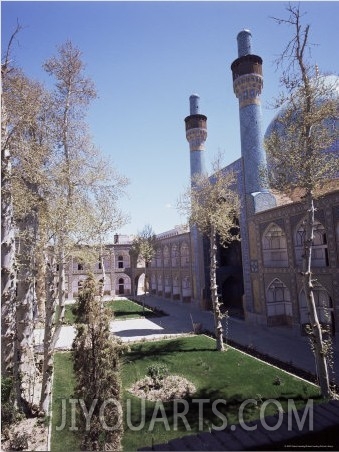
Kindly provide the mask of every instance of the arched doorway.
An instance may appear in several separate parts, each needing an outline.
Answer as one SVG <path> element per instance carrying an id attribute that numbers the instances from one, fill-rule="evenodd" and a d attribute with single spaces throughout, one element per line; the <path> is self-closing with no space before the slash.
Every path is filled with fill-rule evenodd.
<path id="1" fill-rule="evenodd" d="M 223 282 L 222 287 L 221 295 L 223 304 L 223 309 L 228 310 L 228 315 L 236 317 L 244 318 L 244 312 L 242 300 L 244 291 L 242 279 L 235 276 L 231 275 Z"/>
<path id="2" fill-rule="evenodd" d="M 123 278 L 119 278 L 118 285 L 118 291 L 119 295 L 123 295 L 125 291 L 124 279 Z"/>

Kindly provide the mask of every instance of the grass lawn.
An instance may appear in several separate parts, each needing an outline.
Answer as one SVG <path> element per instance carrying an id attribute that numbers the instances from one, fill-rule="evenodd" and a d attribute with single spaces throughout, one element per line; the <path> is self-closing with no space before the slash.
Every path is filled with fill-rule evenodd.
<path id="1" fill-rule="evenodd" d="M 123 445 L 125 451 L 134 451 L 138 448 L 164 442 L 177 437 L 197 432 L 202 429 L 209 430 L 213 424 L 217 426 L 222 424 L 221 412 L 226 418 L 228 425 L 238 422 L 239 407 L 246 399 L 256 399 L 257 405 L 249 402 L 244 411 L 244 422 L 259 418 L 261 404 L 268 399 L 275 399 L 286 410 L 288 399 L 293 399 L 296 408 L 302 408 L 309 398 L 313 398 L 315 403 L 321 401 L 317 387 L 231 348 L 224 353 L 215 351 L 215 342 L 206 336 L 201 335 L 160 341 L 142 342 L 131 346 L 131 350 L 126 354 L 122 369 L 124 426 L 125 430 Z M 145 376 L 148 366 L 156 363 L 167 364 L 170 373 L 187 377 L 198 389 L 192 398 L 186 398 L 189 410 L 185 415 L 186 422 L 178 416 L 177 427 L 174 422 L 174 402 L 158 404 L 149 401 L 145 402 L 129 393 L 128 388 L 135 382 Z M 66 428 L 61 432 L 55 432 L 55 426 L 60 424 L 61 410 L 60 397 L 69 397 L 73 389 L 71 353 L 56 353 L 56 370 L 54 380 L 52 450 L 77 450 L 77 440 L 73 433 Z M 276 412 L 277 406 L 269 403 L 264 414 L 269 415 Z M 199 418 L 199 404 L 193 399 L 207 399 L 211 402 L 200 405 L 202 411 Z M 220 414 L 212 410 L 212 403 L 219 399 L 227 402 L 216 405 Z M 177 404 L 177 413 L 184 412 L 184 401 Z M 145 415 L 144 427 L 142 417 L 143 411 Z M 156 422 L 155 411 L 158 415 Z"/>
<path id="2" fill-rule="evenodd" d="M 52 423 L 51 446 L 51 451 L 75 451 L 79 450 L 79 441 L 74 432 L 69 430 L 71 423 L 69 398 L 72 398 L 75 384 L 73 369 L 73 361 L 70 352 L 57 352 L 54 356 L 54 370 L 53 387 L 52 410 Z M 58 431 L 57 427 L 61 426 L 62 420 L 62 399 L 66 400 L 67 423 L 64 429 Z"/>
<path id="3" fill-rule="evenodd" d="M 221 399 L 227 404 L 218 403 L 217 408 L 227 419 L 227 425 L 238 423 L 239 406 L 247 399 L 257 399 L 257 406 L 253 403 L 246 405 L 244 412 L 244 422 L 259 418 L 261 404 L 268 399 L 276 399 L 286 411 L 288 399 L 293 399 L 297 409 L 302 408 L 309 398 L 320 400 L 318 388 L 271 366 L 265 364 L 232 348 L 223 354 L 215 350 L 215 342 L 204 335 L 165 341 L 142 343 L 133 346 L 123 367 L 123 374 L 125 425 L 124 450 L 133 451 L 140 447 L 165 442 L 173 438 L 197 432 L 203 428 L 208 431 L 212 425 L 221 425 L 223 420 L 219 414 L 215 415 L 212 410 L 212 402 Z M 197 391 L 192 398 L 187 398 L 189 409 L 185 416 L 188 423 L 179 418 L 175 429 L 173 412 L 177 409 L 177 413 L 184 412 L 184 404 L 174 406 L 173 402 L 163 403 L 165 416 L 153 401 L 145 404 L 146 419 L 144 428 L 139 431 L 131 431 L 126 422 L 128 416 L 133 426 L 137 426 L 141 423 L 142 401 L 129 393 L 126 389 L 146 374 L 148 366 L 156 362 L 166 364 L 172 373 L 184 376 L 195 384 Z M 199 403 L 192 401 L 196 399 L 208 399 L 211 403 L 204 403 L 201 407 L 203 413 L 199 421 Z M 269 403 L 265 412 L 267 416 L 277 412 L 277 406 Z M 159 421 L 152 423 L 152 416 L 155 409 L 158 414 Z M 127 399 L 131 407 L 128 414 L 126 407 Z"/>
<path id="4" fill-rule="evenodd" d="M 128 299 L 118 299 L 105 302 L 105 306 L 111 309 L 114 314 L 114 318 L 118 320 L 133 319 L 141 317 L 151 317 L 154 315 L 153 312 L 145 307 L 143 312 L 143 307 L 136 303 Z M 74 324 L 75 319 L 72 310 L 73 305 L 66 305 L 65 310 L 65 323 L 70 324 Z"/>

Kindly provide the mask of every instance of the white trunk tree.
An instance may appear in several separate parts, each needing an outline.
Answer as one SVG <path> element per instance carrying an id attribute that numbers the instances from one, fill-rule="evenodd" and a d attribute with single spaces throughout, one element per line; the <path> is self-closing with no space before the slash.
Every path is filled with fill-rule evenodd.
<path id="1" fill-rule="evenodd" d="M 15 322 L 16 300 L 15 235 L 15 229 L 13 213 L 12 178 L 11 156 L 8 141 L 9 137 L 6 108 L 3 95 L 1 98 L 1 370 L 2 376 L 11 376 L 13 368 L 14 352 Z M 6 77 L 6 73 L 7 69 L 6 65 L 2 65 L 2 78 Z"/>
<path id="2" fill-rule="evenodd" d="M 309 39 L 310 25 L 303 26 L 299 7 L 289 5 L 287 9 L 289 17 L 285 19 L 274 19 L 280 24 L 284 24 L 292 27 L 292 37 L 278 61 L 278 65 L 283 68 L 281 83 L 285 91 L 277 101 L 277 107 L 283 107 L 282 113 L 277 119 L 275 126 L 265 141 L 266 150 L 270 161 L 269 178 L 271 187 L 288 194 L 298 193 L 305 206 L 305 230 L 302 277 L 309 315 L 310 335 L 312 339 L 318 376 L 322 394 L 326 398 L 331 397 L 326 352 L 327 345 L 323 339 L 323 334 L 314 299 L 314 275 L 312 271 L 312 249 L 314 236 L 315 214 L 314 201 L 325 192 L 339 173 L 338 157 L 329 150 L 334 141 L 339 139 L 338 97 L 339 86 L 332 83 L 325 77 L 319 74 L 319 69 L 308 61 L 310 48 Z"/>
<path id="3" fill-rule="evenodd" d="M 217 266 L 217 239 L 224 247 L 235 240 L 239 240 L 237 220 L 239 217 L 239 199 L 234 189 L 235 179 L 235 174 L 224 172 L 220 166 L 220 159 L 219 157 L 213 165 L 213 174 L 210 178 L 206 175 L 199 175 L 195 177 L 191 188 L 187 191 L 179 202 L 179 210 L 188 215 L 190 224 L 195 225 L 202 234 L 208 237 L 210 245 L 210 280 L 211 300 L 213 309 L 215 325 L 216 349 L 224 352 L 223 331 L 222 321 L 224 316 L 220 309 L 221 305 L 218 296 L 218 290 L 216 274 Z"/>

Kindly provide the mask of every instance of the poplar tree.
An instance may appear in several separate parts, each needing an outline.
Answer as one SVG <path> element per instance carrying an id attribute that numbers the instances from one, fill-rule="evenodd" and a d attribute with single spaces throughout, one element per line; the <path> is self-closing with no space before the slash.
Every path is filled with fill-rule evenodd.
<path id="1" fill-rule="evenodd" d="M 2 126 L 4 134 L 2 145 L 2 151 L 5 158 L 6 169 L 2 194 L 5 195 L 2 206 L 2 214 L 5 219 L 2 240 L 11 238 L 11 245 L 5 253 L 7 270 L 11 276 L 11 298 L 3 291 L 4 298 L 11 311 L 11 335 L 14 352 L 11 363 L 5 358 L 13 369 L 16 386 L 16 404 L 27 412 L 32 412 L 35 395 L 35 385 L 37 373 L 35 363 L 33 334 L 35 313 L 37 309 L 35 292 L 36 270 L 35 253 L 39 237 L 39 217 L 42 206 L 41 200 L 46 186 L 47 177 L 44 164 L 49 152 L 49 135 L 47 131 L 49 98 L 48 94 L 40 84 L 27 78 L 22 71 L 11 64 L 8 51 L 2 64 L 3 82 L 2 110 L 4 114 Z M 10 41 L 10 45 L 16 33 L 20 30 L 18 26 Z M 6 347 L 1 347 L 4 352 L 7 356 Z M 4 317 L 8 322 L 9 317 L 5 315 Z M 9 258 L 8 250 L 12 253 Z"/>
<path id="2" fill-rule="evenodd" d="M 265 146 L 269 159 L 269 178 L 271 187 L 288 194 L 298 193 L 305 209 L 303 252 L 301 273 L 308 309 L 313 347 L 316 361 L 316 366 L 322 395 L 327 398 L 331 396 L 328 371 L 327 354 L 327 346 L 319 320 L 314 298 L 314 287 L 315 279 L 312 269 L 312 246 L 314 237 L 315 215 L 315 200 L 331 187 L 331 182 L 339 175 L 339 162 L 337 154 L 330 149 L 334 142 L 339 139 L 338 107 L 339 95 L 338 82 L 331 83 L 328 78 L 320 74 L 318 68 L 310 62 L 310 25 L 303 25 L 301 12 L 298 6 L 288 5 L 287 10 L 289 16 L 285 19 L 273 18 L 277 23 L 292 27 L 292 36 L 277 62 L 279 68 L 282 68 L 281 84 L 284 90 L 276 103 L 276 107 L 282 107 L 282 112 L 277 118 L 273 128 L 265 140 Z"/>
<path id="3" fill-rule="evenodd" d="M 213 164 L 213 174 L 210 178 L 206 175 L 199 175 L 195 176 L 192 184 L 192 188 L 188 189 L 179 201 L 178 207 L 180 211 L 188 215 L 190 225 L 195 226 L 205 236 L 209 238 L 210 258 L 210 280 L 211 300 L 213 309 L 215 325 L 216 349 L 224 352 L 223 331 L 222 321 L 224 316 L 221 310 L 221 303 L 218 297 L 218 290 L 216 274 L 217 272 L 217 248 L 218 240 L 221 245 L 227 247 L 232 241 L 239 240 L 238 227 L 237 219 L 239 218 L 239 199 L 234 189 L 235 179 L 235 175 L 231 172 L 225 172 L 220 165 L 220 157 Z"/>
<path id="4" fill-rule="evenodd" d="M 12 66 L 8 51 L 2 63 L 3 84 L 2 109 L 2 280 L 2 372 L 12 374 L 16 383 L 17 403 L 28 411 L 32 410 L 33 399 L 37 400 L 36 370 L 34 352 L 33 330 L 37 319 L 44 324 L 42 382 L 40 398 L 40 412 L 47 412 L 50 397 L 54 348 L 60 333 L 64 315 L 65 295 L 65 266 L 73 253 L 87 249 L 94 236 L 103 238 L 122 223 L 123 214 L 118 208 L 118 202 L 126 185 L 126 179 L 118 175 L 102 157 L 93 144 L 88 132 L 85 118 L 88 105 L 95 96 L 94 83 L 85 76 L 81 53 L 70 41 L 59 47 L 57 56 L 48 60 L 45 65 L 47 72 L 56 79 L 54 92 L 47 91 L 40 83 L 31 80 L 19 69 Z M 99 210 L 98 206 L 106 203 L 107 214 L 104 219 L 97 220 L 104 210 Z"/>
<path id="5" fill-rule="evenodd" d="M 95 241 L 103 247 L 103 239 L 116 228 L 124 223 L 124 215 L 118 207 L 118 202 L 124 192 L 127 180 L 121 176 L 103 159 L 91 140 L 85 119 L 89 104 L 96 96 L 94 84 L 84 73 L 85 68 L 80 50 L 69 41 L 59 47 L 56 55 L 48 60 L 44 65 L 46 72 L 55 79 L 55 88 L 52 94 L 53 106 L 53 116 L 52 127 L 54 151 L 52 195 L 49 200 L 48 233 L 50 246 L 46 250 L 46 262 L 50 264 L 49 271 L 54 271 L 58 286 L 49 294 L 48 301 L 53 305 L 48 307 L 49 318 L 45 325 L 43 380 L 40 403 L 40 410 L 46 411 L 49 398 L 53 365 L 53 352 L 60 333 L 63 322 L 65 307 L 66 266 L 71 256 L 75 254 L 87 257 L 96 251 L 89 246 Z"/>

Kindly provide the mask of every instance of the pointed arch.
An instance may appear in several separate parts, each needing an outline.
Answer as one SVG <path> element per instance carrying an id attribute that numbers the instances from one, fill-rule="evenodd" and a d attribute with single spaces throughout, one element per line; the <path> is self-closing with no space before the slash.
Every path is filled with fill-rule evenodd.
<path id="1" fill-rule="evenodd" d="M 180 281 L 178 275 L 174 275 L 173 278 L 173 299 L 177 300 L 180 299 Z"/>
<path id="2" fill-rule="evenodd" d="M 312 245 L 312 259 L 311 263 L 312 267 L 325 267 L 329 265 L 326 230 L 323 224 L 319 221 L 315 219 L 314 228 L 314 239 Z M 295 230 L 294 236 L 295 248 L 295 256 L 296 264 L 300 266 L 302 265 L 302 257 L 304 249 L 304 244 L 306 232 L 304 224 L 306 219 L 300 221 Z"/>
<path id="3" fill-rule="evenodd" d="M 185 302 L 190 302 L 191 300 L 191 280 L 189 276 L 187 275 L 186 275 L 182 277 L 182 300 Z"/>
<path id="4" fill-rule="evenodd" d="M 119 274 L 115 281 L 115 293 L 119 295 L 130 295 L 131 293 L 131 280 L 129 276 L 127 274 L 123 273 Z"/>
<path id="5" fill-rule="evenodd" d="M 188 267 L 189 263 L 190 263 L 189 254 L 189 247 L 186 241 L 181 244 L 180 251 L 181 263 L 181 267 Z"/>
<path id="6" fill-rule="evenodd" d="M 332 298 L 324 287 L 319 283 L 315 281 L 313 289 L 314 299 L 317 311 L 319 322 L 325 326 L 329 326 L 334 333 L 334 315 Z M 299 301 L 300 323 L 303 329 L 304 329 L 306 325 L 310 323 L 308 307 L 305 292 L 303 288 L 302 288 L 299 294 Z"/>
<path id="7" fill-rule="evenodd" d="M 165 274 L 164 279 L 164 285 L 165 297 L 168 298 L 171 296 L 172 288 L 172 279 L 170 274 Z"/>
<path id="8" fill-rule="evenodd" d="M 178 267 L 179 265 L 179 252 L 178 245 L 176 244 L 172 244 L 171 251 L 171 255 L 172 267 Z"/>
<path id="9" fill-rule="evenodd" d="M 292 304 L 291 299 L 290 292 L 287 286 L 278 278 L 274 278 L 268 286 L 266 292 L 266 303 L 268 322 L 269 325 L 277 325 L 292 324 Z"/>
<path id="10" fill-rule="evenodd" d="M 169 246 L 167 245 L 165 245 L 163 249 L 163 255 L 164 263 L 164 267 L 168 268 L 170 265 L 170 253 Z"/>
<path id="11" fill-rule="evenodd" d="M 262 236 L 262 248 L 264 267 L 287 267 L 288 263 L 287 246 L 285 233 L 282 228 L 275 223 L 271 223 L 265 230 Z"/>
<path id="12" fill-rule="evenodd" d="M 163 264 L 162 257 L 162 250 L 160 246 L 158 249 L 157 247 L 156 254 L 156 266 L 157 268 L 161 268 Z"/>

